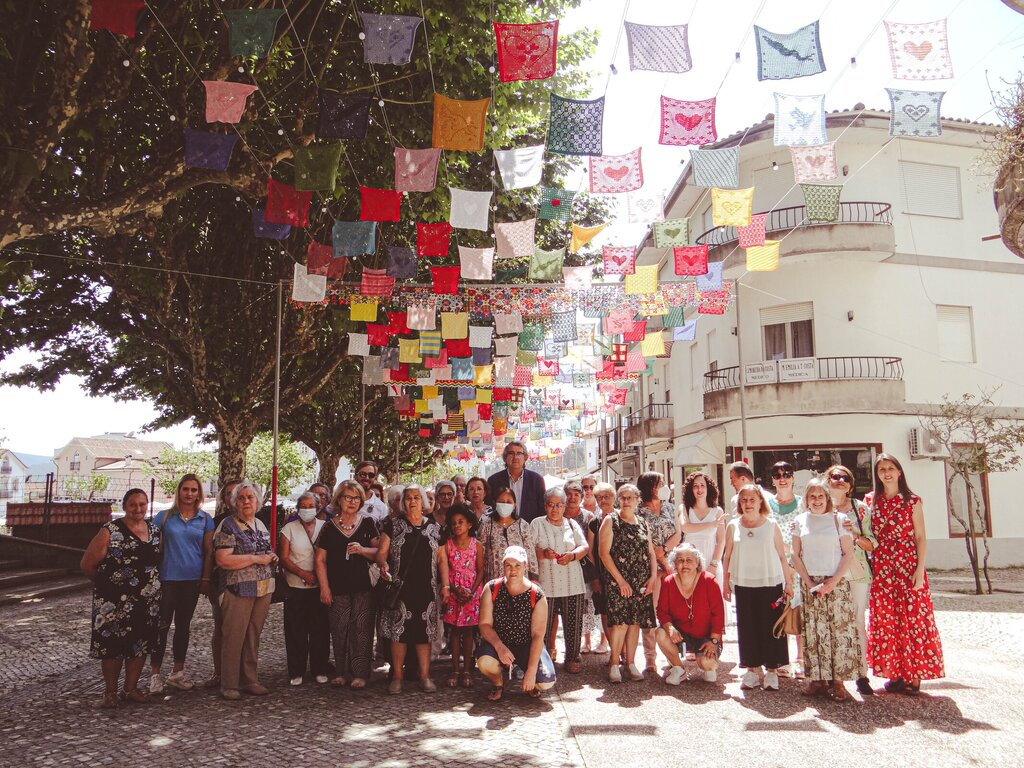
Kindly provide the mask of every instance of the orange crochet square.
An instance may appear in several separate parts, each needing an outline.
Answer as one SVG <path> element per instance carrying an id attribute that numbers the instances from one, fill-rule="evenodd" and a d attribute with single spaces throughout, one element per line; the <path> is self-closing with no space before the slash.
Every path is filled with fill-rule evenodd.
<path id="1" fill-rule="evenodd" d="M 489 105 L 490 98 L 473 101 L 462 101 L 448 98 L 440 94 L 434 93 L 433 147 L 451 150 L 479 152 L 483 150 L 486 115 Z"/>

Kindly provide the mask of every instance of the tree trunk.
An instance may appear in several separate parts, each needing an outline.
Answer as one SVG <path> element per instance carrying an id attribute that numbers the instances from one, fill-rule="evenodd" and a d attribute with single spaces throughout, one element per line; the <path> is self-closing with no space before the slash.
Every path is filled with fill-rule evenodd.
<path id="1" fill-rule="evenodd" d="M 976 587 L 976 594 L 981 595 L 983 592 L 981 581 L 980 564 L 979 565 L 973 499 L 973 489 L 971 485 L 969 476 L 963 475 L 962 477 L 965 483 L 965 492 L 967 507 L 968 537 L 968 549 L 972 556 L 971 557 L 972 568 Z"/>
<path id="2" fill-rule="evenodd" d="M 315 453 L 319 464 L 318 482 L 325 484 L 332 489 L 335 487 L 337 470 L 342 456 L 341 452 L 335 449 L 326 449 Z"/>
<path id="3" fill-rule="evenodd" d="M 221 485 L 230 480 L 240 480 L 245 478 L 246 450 L 253 437 L 242 430 L 233 427 L 219 431 L 218 436 L 219 448 L 218 452 L 219 468 L 219 478 Z"/>
<path id="4" fill-rule="evenodd" d="M 953 498 L 953 484 L 961 475 L 954 471 L 949 476 L 946 483 L 947 504 L 951 514 L 957 522 L 961 524 L 965 531 L 969 531 L 971 524 L 969 520 L 965 520 L 957 511 Z M 965 535 L 964 542 L 971 569 L 975 576 L 976 584 L 978 583 L 978 565 L 976 556 L 976 552 L 972 549 L 972 538 L 969 533 Z"/>

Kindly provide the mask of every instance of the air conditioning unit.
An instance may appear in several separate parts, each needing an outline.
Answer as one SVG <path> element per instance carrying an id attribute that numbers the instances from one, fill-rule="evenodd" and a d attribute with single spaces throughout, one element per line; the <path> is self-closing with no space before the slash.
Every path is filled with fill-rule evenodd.
<path id="1" fill-rule="evenodd" d="M 921 427 L 916 427 L 909 430 L 909 451 L 911 459 L 918 459 L 922 458 L 937 459 L 949 458 L 949 454 L 944 445 L 935 433 Z"/>

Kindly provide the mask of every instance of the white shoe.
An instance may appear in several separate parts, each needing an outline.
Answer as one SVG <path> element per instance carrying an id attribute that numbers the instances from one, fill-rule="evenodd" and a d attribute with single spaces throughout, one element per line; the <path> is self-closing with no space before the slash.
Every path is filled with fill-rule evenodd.
<path id="1" fill-rule="evenodd" d="M 162 676 L 158 673 L 151 676 L 150 681 L 149 691 L 151 695 L 158 695 L 163 693 L 164 689 L 164 681 Z"/>
<path id="2" fill-rule="evenodd" d="M 665 681 L 668 685 L 678 686 L 686 676 L 686 672 L 683 666 L 673 666 L 666 676 Z"/>
<path id="3" fill-rule="evenodd" d="M 631 680 L 639 682 L 644 680 L 644 676 L 642 672 L 633 664 L 628 664 L 627 669 L 628 673 Z"/>
<path id="4" fill-rule="evenodd" d="M 713 670 L 707 670 L 703 672 L 703 681 L 711 683 L 717 682 L 717 671 Z"/>
<path id="5" fill-rule="evenodd" d="M 300 686 L 303 682 L 303 676 L 297 676 L 290 679 L 290 685 L 295 686 Z"/>
<path id="6" fill-rule="evenodd" d="M 177 672 L 174 672 L 166 678 L 166 685 L 181 690 L 193 690 L 194 684 L 186 670 L 183 669 Z"/>
<path id="7" fill-rule="evenodd" d="M 324 675 L 318 675 L 314 678 L 318 684 L 326 684 L 329 680 L 328 676 Z"/>
<path id="8" fill-rule="evenodd" d="M 763 686 L 765 690 L 772 690 L 779 691 L 779 678 L 776 672 L 769 671 L 765 673 Z"/>
<path id="9" fill-rule="evenodd" d="M 761 687 L 761 682 L 760 677 L 756 671 L 752 669 L 748 669 L 741 679 L 741 688 L 746 689 L 755 689 Z"/>
<path id="10" fill-rule="evenodd" d="M 609 681 L 613 683 L 622 683 L 622 679 L 621 670 L 618 665 L 614 665 L 609 667 L 608 676 Z"/>

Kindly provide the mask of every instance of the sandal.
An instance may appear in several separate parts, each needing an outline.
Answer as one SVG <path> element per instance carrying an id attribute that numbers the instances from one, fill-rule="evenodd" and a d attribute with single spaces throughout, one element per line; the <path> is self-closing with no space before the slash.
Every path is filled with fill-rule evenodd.
<path id="1" fill-rule="evenodd" d="M 906 682 L 902 691 L 903 695 L 914 696 L 919 695 L 920 689 L 920 683 L 914 684 L 915 683 Z"/>
<path id="2" fill-rule="evenodd" d="M 840 703 L 848 703 L 854 700 L 849 692 L 848 692 L 843 683 L 834 683 L 828 694 L 833 701 Z"/>
<path id="3" fill-rule="evenodd" d="M 471 672 L 463 672 L 460 678 L 461 686 L 464 688 L 474 688 L 474 681 Z"/>
<path id="4" fill-rule="evenodd" d="M 535 687 L 528 692 L 528 697 L 536 699 L 541 697 L 542 693 L 541 689 Z"/>
<path id="5" fill-rule="evenodd" d="M 487 699 L 492 702 L 496 702 L 501 700 L 504 692 L 504 686 L 492 685 L 487 695 Z"/>
<path id="6" fill-rule="evenodd" d="M 344 687 L 349 684 L 345 677 L 341 676 L 337 676 L 331 680 L 329 684 L 333 687 Z"/>
<path id="7" fill-rule="evenodd" d="M 123 702 L 146 703 L 149 701 L 148 697 L 136 688 L 131 690 L 122 690 L 120 697 Z"/>
<path id="8" fill-rule="evenodd" d="M 800 694 L 805 697 L 814 697 L 826 695 L 828 691 L 828 685 L 823 681 L 817 680 L 809 682 L 800 692 Z"/>
<path id="9" fill-rule="evenodd" d="M 895 694 L 904 693 L 907 683 L 903 680 L 897 678 L 886 682 L 883 687 L 886 693 Z"/>
<path id="10" fill-rule="evenodd" d="M 351 681 L 350 688 L 353 690 L 363 690 L 366 686 L 366 681 L 361 678 L 355 678 Z"/>
<path id="11" fill-rule="evenodd" d="M 99 707 L 101 709 L 116 709 L 120 707 L 121 701 L 118 696 L 117 692 L 105 692 Z"/>
<path id="12" fill-rule="evenodd" d="M 459 683 L 459 677 L 458 673 L 452 673 L 450 677 L 447 680 L 447 687 L 452 688 L 458 687 Z"/>
<path id="13" fill-rule="evenodd" d="M 576 674 L 580 673 L 582 668 L 580 662 L 575 661 L 573 662 L 566 662 L 563 666 L 564 671 L 571 674 Z"/>

